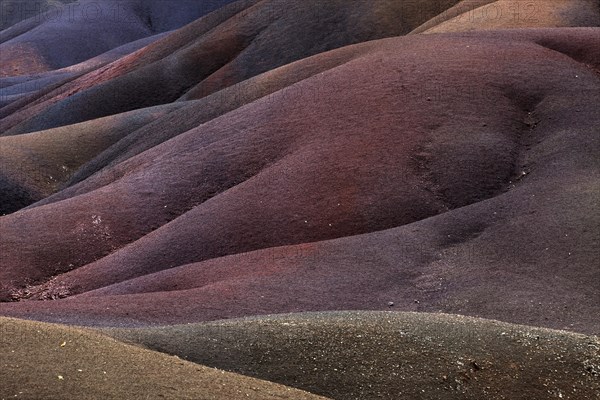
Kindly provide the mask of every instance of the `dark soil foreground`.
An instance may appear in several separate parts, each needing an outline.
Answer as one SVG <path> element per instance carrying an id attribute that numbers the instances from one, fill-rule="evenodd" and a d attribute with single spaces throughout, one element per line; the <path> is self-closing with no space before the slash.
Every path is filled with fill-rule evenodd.
<path id="1" fill-rule="evenodd" d="M 341 400 L 362 399 L 417 400 L 498 399 L 522 400 L 543 399 L 598 399 L 600 392 L 600 338 L 556 331 L 443 314 L 383 312 L 342 312 L 295 314 L 136 330 L 106 331 L 110 335 L 127 340 L 198 363 L 245 374 L 299 388 Z"/>
<path id="2" fill-rule="evenodd" d="M 201 400 L 266 399 L 315 400 L 323 398 L 286 387 L 201 366 L 170 356 L 128 345 L 91 331 L 63 326 L 4 318 L 0 318 L 0 399 L 29 399 L 33 400 L 76 399 L 120 400 L 127 399 L 188 399 Z"/>

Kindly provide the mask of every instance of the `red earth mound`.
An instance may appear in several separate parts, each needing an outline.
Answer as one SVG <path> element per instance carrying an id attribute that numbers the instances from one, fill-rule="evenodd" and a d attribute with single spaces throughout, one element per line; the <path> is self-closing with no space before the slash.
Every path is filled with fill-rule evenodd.
<path id="1" fill-rule="evenodd" d="M 595 0 L 352 0 L 208 0 L 104 0 L 60 1 L 0 0 L 0 77 L 0 355 L 0 398 L 169 398 L 180 399 L 291 398 L 373 399 L 588 399 L 600 389 L 598 339 L 600 331 L 600 213 L 598 208 L 600 172 L 600 4 Z M 34 16 L 14 13 L 16 6 L 36 7 Z"/>
<path id="2" fill-rule="evenodd" d="M 282 311 L 387 308 L 390 301 L 404 309 L 455 312 L 597 333 L 599 328 L 591 316 L 597 314 L 598 253 L 591 250 L 598 239 L 593 187 L 597 181 L 597 108 L 600 86 L 594 57 L 597 29 L 503 32 L 417 36 L 389 39 L 358 46 L 351 60 L 221 116 L 93 176 L 79 185 L 93 187 L 49 204 L 35 206 L 2 218 L 2 276 L 5 298 L 56 298 L 99 289 L 64 301 L 3 304 L 0 311 L 5 314 L 90 324 L 184 322 Z M 341 49 L 324 56 L 336 59 Z M 318 241 L 349 236 L 331 243 Z M 264 251 L 218 258 L 260 249 Z"/>
<path id="3" fill-rule="evenodd" d="M 420 9 L 407 8 L 404 3 L 393 0 L 322 1 L 312 0 L 291 3 L 284 0 L 248 1 L 237 2 L 191 24 L 155 44 L 44 95 L 37 101 L 17 104 L 23 107 L 0 121 L 0 129 L 8 135 L 50 128 L 135 109 L 174 101 L 180 98 L 199 98 L 269 70 L 306 57 L 332 49 L 355 43 L 408 33 L 421 24 L 457 2 L 457 0 L 426 0 Z"/>

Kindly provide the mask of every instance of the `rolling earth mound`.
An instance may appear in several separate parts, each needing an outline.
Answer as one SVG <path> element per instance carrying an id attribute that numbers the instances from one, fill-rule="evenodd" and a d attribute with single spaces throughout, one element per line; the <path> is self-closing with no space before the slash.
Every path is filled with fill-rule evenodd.
<path id="1" fill-rule="evenodd" d="M 134 0 L 0 1 L 0 355 L 0 398 L 73 398 L 79 389 L 89 398 L 224 398 L 443 399 L 593 399 L 599 389 L 600 279 L 600 4 L 594 0 L 332 0 L 148 1 Z"/>
<path id="2" fill-rule="evenodd" d="M 298 387 L 336 399 L 482 399 L 548 399 L 553 398 L 576 399 L 594 399 L 600 387 L 598 368 L 600 367 L 599 338 L 448 315 L 427 315 L 415 313 L 370 312 L 347 312 L 286 315 L 215 322 L 204 324 L 109 332 L 108 334 L 191 361 Z"/>

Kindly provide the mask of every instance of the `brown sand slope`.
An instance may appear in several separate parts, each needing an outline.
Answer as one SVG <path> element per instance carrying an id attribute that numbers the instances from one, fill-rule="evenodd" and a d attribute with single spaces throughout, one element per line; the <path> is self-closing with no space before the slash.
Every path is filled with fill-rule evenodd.
<path id="1" fill-rule="evenodd" d="M 76 172 L 70 184 L 78 183 L 108 165 L 112 166 L 199 125 L 250 102 L 319 73 L 345 63 L 358 56 L 362 51 L 360 46 L 350 46 L 333 54 L 327 53 L 285 66 L 255 77 L 206 97 L 199 101 L 193 101 L 185 105 L 182 109 L 168 114 L 168 116 L 139 129 L 107 150 Z M 551 36 L 545 30 L 527 31 L 527 37 L 544 46 L 561 52 L 585 64 L 598 64 L 597 60 L 600 59 L 600 43 L 594 43 L 594 31 L 570 30 L 552 31 Z M 60 200 L 89 191 L 107 184 L 106 179 L 91 179 L 84 184 L 63 192 L 39 204 Z M 522 36 L 524 32 L 514 31 L 504 38 L 511 40 L 516 36 Z"/>
<path id="2" fill-rule="evenodd" d="M 597 399 L 600 388 L 600 338 L 448 315 L 393 313 L 344 312 L 336 313 L 287 315 L 138 330 L 108 332 L 118 337 L 189 360 L 293 386 L 341 400 L 358 399 L 409 399 L 413 400 L 500 399 L 524 400 L 537 399 Z"/>
<path id="3" fill-rule="evenodd" d="M 50 132 L 55 136 L 64 136 L 64 132 L 83 137 L 95 136 L 99 141 L 103 141 L 103 134 L 90 134 L 90 126 L 101 125 L 106 132 L 113 128 L 107 122 L 118 120 L 126 131 L 112 137 L 125 137 L 104 151 L 104 144 L 100 145 L 94 140 L 71 142 L 67 140 L 58 140 L 53 145 L 53 150 L 43 149 L 51 154 L 38 154 L 40 159 L 53 158 L 58 160 L 52 167 L 57 168 L 69 163 L 70 154 L 74 151 L 90 155 L 86 164 L 73 171 L 72 177 L 66 184 L 66 187 L 83 180 L 108 165 L 115 165 L 199 125 L 260 98 L 321 72 L 347 62 L 361 53 L 361 46 L 353 46 L 337 52 L 335 56 L 316 56 L 304 62 L 297 62 L 250 79 L 197 101 L 177 102 L 133 111 L 78 124 L 42 131 L 38 134 L 16 135 L 0 138 L 0 142 L 7 145 L 5 153 L 10 150 L 13 158 L 23 156 L 13 152 L 15 146 L 9 146 L 13 142 L 30 142 Z M 14 191 L 4 191 L 4 204 L 15 204 L 9 209 L 5 206 L 5 212 L 15 211 L 41 199 L 39 192 L 33 191 L 25 182 L 38 180 L 39 175 L 49 176 L 48 166 L 38 169 L 21 168 L 10 173 L 21 184 L 13 184 L 29 196 L 15 196 Z M 101 182 L 101 178 L 91 180 L 70 190 L 63 190 L 58 195 L 43 201 L 46 203 L 58 200 L 98 188 L 106 184 Z M 144 124 L 140 128 L 139 117 L 129 121 L 132 116 L 151 115 L 157 122 Z M 53 192 L 44 191 L 46 197 Z M 168 114 L 164 119 L 159 114 Z M 28 146 L 21 146 L 24 152 Z M 62 154 L 59 161 L 56 154 Z M 175 113 L 174 109 L 182 109 Z"/>
<path id="4" fill-rule="evenodd" d="M 560 7 L 554 7 L 552 1 L 540 1 L 523 5 L 518 2 L 495 2 L 489 5 L 500 15 L 492 18 L 490 11 L 481 11 L 476 7 L 489 1 L 460 2 L 457 6 L 457 0 L 431 0 L 424 2 L 399 2 L 384 0 L 357 3 L 308 1 L 292 4 L 276 0 L 257 2 L 253 0 L 234 4 L 219 11 L 210 17 L 224 23 L 214 30 L 215 25 L 207 19 L 195 23 L 174 35 L 161 46 L 154 47 L 146 52 L 165 59 L 153 66 L 146 63 L 138 64 L 136 57 L 123 60 L 102 73 L 104 79 L 110 76 L 127 75 L 120 82 L 93 91 L 66 103 L 61 101 L 66 93 L 80 92 L 90 87 L 90 82 L 99 83 L 98 74 L 94 74 L 48 95 L 42 104 L 28 105 L 29 111 L 24 110 L 1 123 L 2 130 L 12 129 L 13 133 L 44 129 L 61 124 L 71 123 L 167 101 L 170 97 L 198 98 L 276 66 L 329 49 L 352 43 L 405 33 L 424 23 L 416 32 L 430 28 L 456 15 L 449 28 L 440 28 L 441 31 L 523 27 L 582 26 L 598 26 L 599 10 L 592 0 L 582 0 L 560 3 Z M 102 93 L 115 92 L 119 101 L 110 106 L 101 103 Z M 48 108 L 44 121 L 38 114 Z M 133 67 L 137 65 L 145 65 L 145 72 Z M 139 93 L 142 86 L 155 89 Z M 176 51 L 183 43 L 187 44 L 187 49 Z M 203 68 L 189 68 L 192 64 Z M 132 94 L 131 87 L 138 87 Z M 57 101 L 62 104 L 52 107 Z M 33 118 L 28 124 L 23 121 Z"/>
<path id="5" fill-rule="evenodd" d="M 173 112 L 164 118 L 159 118 L 156 122 L 145 125 L 97 156 L 97 157 L 79 170 L 70 183 L 74 184 L 84 180 L 96 172 L 109 166 L 114 166 L 130 158 L 200 125 L 261 98 L 269 96 L 278 91 L 310 77 L 348 62 L 362 53 L 364 46 L 350 46 L 342 48 L 334 54 L 326 53 L 318 55 L 274 69 L 207 96 L 199 100 L 179 101 L 173 104 L 182 104 L 181 109 Z M 51 198 L 45 199 L 44 203 L 52 202 L 92 190 L 102 184 L 100 179 L 92 179 L 83 184 L 62 192 Z"/>
<path id="6" fill-rule="evenodd" d="M 600 339 L 600 318 L 600 209 L 600 4 L 595 0 L 418 0 L 293 1 L 285 0 L 84 0 L 72 5 L 87 8 L 88 16 L 29 18 L 0 33 L 0 398 L 290 398 L 318 398 L 301 389 L 339 399 L 600 399 Z M 119 15 L 90 15 L 91 8 L 118 7 Z M 12 319 L 8 317 L 93 327 L 100 331 Z M 176 31 L 168 32 L 217 7 L 214 11 Z M 14 1 L 0 1 L 1 12 Z"/>
<path id="7" fill-rule="evenodd" d="M 390 301 L 400 310 L 444 311 L 593 333 L 599 333 L 597 295 L 598 255 L 589 245 L 597 239 L 597 220 L 578 217 L 577 213 L 593 215 L 594 205 L 583 202 L 571 203 L 570 195 L 581 196 L 582 192 L 572 185 L 565 185 L 567 194 L 552 197 L 552 189 L 540 191 L 522 188 L 519 195 L 505 196 L 397 229 L 327 242 L 286 247 L 233 256 L 167 270 L 61 301 L 3 304 L 0 308 L 4 314 L 92 325 L 180 323 L 266 313 L 311 310 L 367 309 L 388 309 Z M 80 285 L 101 283 L 127 273 L 127 269 L 111 268 L 109 273 L 85 269 L 62 277 L 43 288 L 45 297 L 59 297 L 81 289 Z M 553 210 L 568 204 L 576 209 L 557 216 Z M 540 204 L 533 197 L 546 197 Z"/>
<path id="8" fill-rule="evenodd" d="M 96 333 L 70 327 L 4 318 L 0 318 L 0 383 L 0 399 L 72 399 L 76 398 L 95 399 L 153 399 L 157 398 L 206 400 L 227 399 L 324 399 L 305 392 L 266 382 L 201 366 L 173 357 L 127 345 Z"/>
<path id="9" fill-rule="evenodd" d="M 83 296 L 60 302 L 1 305 L 2 313 L 46 319 L 77 321 L 90 324 L 183 322 L 284 311 L 361 308 L 382 309 L 392 300 L 404 309 L 441 310 L 597 333 L 599 259 L 596 203 L 599 79 L 594 69 L 595 29 L 575 29 L 567 31 L 501 32 L 484 34 L 432 35 L 389 39 L 362 46 L 362 56 L 220 117 L 99 174 L 106 186 L 75 197 L 16 213 L 1 220 L 4 298 L 61 297 L 108 286 L 95 297 Z M 289 244 L 298 246 L 186 266 L 171 277 L 170 268 L 237 253 Z M 390 229 L 395 230 L 312 245 L 300 244 Z M 159 271 L 166 273 L 121 286 L 111 285 Z M 317 249 L 315 258 L 293 257 L 302 248 Z M 238 280 L 245 270 L 265 271 L 267 275 Z M 46 286 L 30 287 L 55 276 Z M 184 290 L 171 292 L 185 280 Z"/>
<path id="10" fill-rule="evenodd" d="M 440 14 L 416 29 L 411 33 L 436 33 L 515 28 L 570 27 L 600 27 L 600 4 L 594 0 L 535 0 L 531 1 L 513 0 L 463 0 L 451 8 Z"/>
<path id="11" fill-rule="evenodd" d="M 73 125 L 16 136 L 0 137 L 0 215 L 10 213 L 49 196 L 63 187 L 80 167 L 96 157 L 96 155 L 137 129 L 183 106 L 180 102 L 167 105 L 143 109 Z"/>
<path id="12" fill-rule="evenodd" d="M 143 65 L 148 65 L 158 60 L 184 46 L 192 40 L 214 28 L 227 19 L 246 8 L 257 0 L 249 0 L 245 1 L 238 1 L 225 6 L 215 12 L 211 13 L 166 39 L 149 46 L 106 66 L 102 66 L 95 71 L 87 73 L 81 78 L 65 82 L 39 90 L 34 95 L 15 101 L 0 109 L 0 118 L 6 118 L 0 129 L 1 134 L 6 134 L 6 127 L 11 126 L 30 116 L 35 115 L 52 104 L 74 94 L 127 73 Z M 27 113 L 15 113 L 19 110 L 27 108 Z"/>
<path id="13" fill-rule="evenodd" d="M 315 0 L 292 2 L 281 0 L 239 2 L 219 10 L 208 18 L 201 19 L 148 48 L 118 62 L 104 70 L 89 74 L 43 97 L 38 104 L 29 104 L 23 109 L 0 122 L 0 130 L 12 134 L 34 131 L 83 121 L 133 109 L 171 102 L 179 98 L 190 99 L 199 98 L 269 70 L 306 57 L 346 45 L 407 33 L 454 3 L 458 0 L 426 0 L 421 8 L 408 12 L 403 3 L 392 0 L 321 1 Z M 75 94 L 66 99 L 66 94 Z"/>

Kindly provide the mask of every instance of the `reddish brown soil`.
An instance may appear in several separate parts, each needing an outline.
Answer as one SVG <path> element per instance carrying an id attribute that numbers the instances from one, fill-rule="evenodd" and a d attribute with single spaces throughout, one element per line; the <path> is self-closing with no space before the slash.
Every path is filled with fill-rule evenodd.
<path id="1" fill-rule="evenodd" d="M 190 291 L 170 291 L 174 286 L 160 274 L 143 279 L 162 283 L 151 294 L 89 299 L 85 296 L 58 303 L 3 305 L 9 315 L 26 315 L 34 310 L 47 310 L 55 321 L 65 313 L 76 320 L 93 312 L 108 318 L 182 322 L 277 311 L 361 308 L 378 309 L 393 301 L 411 309 L 456 312 L 598 333 L 597 322 L 590 317 L 597 311 L 598 254 L 593 249 L 598 237 L 593 188 L 597 178 L 596 142 L 598 77 L 593 68 L 559 52 L 564 36 L 548 31 L 542 36 L 554 43 L 553 51 L 536 43 L 542 31 L 527 34 L 519 32 L 405 37 L 362 45 L 353 60 L 213 120 L 81 182 L 78 195 L 2 218 L 2 279 L 16 289 L 14 297 L 55 298 L 107 287 L 98 293 L 111 294 L 114 284 L 144 275 L 231 254 L 394 229 L 385 233 L 354 237 L 335 242 L 339 250 L 320 251 L 308 261 L 331 273 L 330 279 L 309 269 L 303 279 L 290 272 L 308 267 L 302 257 L 292 263 L 283 249 L 229 258 L 188 266 Z M 274 251 L 285 265 L 276 268 L 279 281 L 254 275 L 252 281 L 235 278 L 250 270 L 269 269 Z M 204 274 L 214 269 L 229 291 L 206 285 Z M 588 29 L 570 31 L 585 44 L 595 40 Z M 272 303 L 264 303 L 256 293 L 274 291 Z M 183 305 L 176 313 L 163 302 Z M 99 179 L 103 183 L 87 191 L 83 188 Z M 372 254 L 390 259 L 387 263 L 378 262 Z M 47 285 L 30 285 L 54 277 Z M 590 61 L 589 55 L 578 53 L 577 58 Z M 355 261 L 340 263 L 338 256 Z"/>
<path id="2" fill-rule="evenodd" d="M 600 12 L 596 0 L 539 0 L 524 2 L 520 0 L 463 0 L 413 31 L 413 33 L 438 33 L 457 32 L 477 30 L 491 30 L 513 28 L 576 27 L 574 26 L 596 27 L 600 26 Z"/>
<path id="3" fill-rule="evenodd" d="M 564 332 L 600 334 L 600 214 L 599 209 L 600 5 L 590 0 L 526 2 L 535 9 L 535 20 L 489 15 L 493 9 L 532 11 L 524 2 L 503 0 L 428 0 L 415 4 L 390 0 L 324 1 L 244 0 L 231 3 L 173 32 L 163 33 L 196 17 L 183 6 L 172 12 L 161 8 L 164 2 L 123 1 L 140 22 L 121 32 L 101 23 L 90 27 L 54 25 L 62 37 L 82 36 L 55 53 L 48 25 L 26 20 L 0 33 L 0 48 L 9 68 L 24 68 L 0 79 L 0 310 L 2 316 L 93 327 L 140 327 L 135 342 L 204 363 L 341 399 L 396 398 L 401 391 L 410 399 L 589 398 L 597 386 L 597 339 Z M 67 328 L 5 319 L 13 331 L 1 345 L 8 349 L 14 336 L 26 337 L 5 371 L 12 392 L 32 389 L 30 398 L 50 397 L 66 383 L 49 375 L 33 384 L 35 366 L 49 367 L 54 348 L 34 347 L 43 361 L 22 364 L 37 330 L 61 336 Z M 156 386 L 181 388 L 181 398 L 196 396 L 187 379 L 197 379 L 194 368 L 172 382 L 173 365 L 147 350 L 149 378 L 168 373 Z M 281 317 L 301 327 L 293 332 L 272 318 L 203 324 L 215 320 L 279 313 L 344 310 L 417 311 L 421 314 L 396 314 L 388 326 L 383 313 L 318 314 Z M 91 333 L 81 344 L 81 355 L 99 340 L 122 375 L 122 356 L 139 351 Z M 523 348 L 521 332 L 507 343 L 498 332 L 508 324 L 435 315 L 440 311 L 522 324 L 530 347 Z M 387 355 L 396 350 L 420 365 L 413 374 L 383 375 L 395 366 Z M 327 355 L 323 373 L 315 371 L 300 355 L 323 350 Z M 420 326 L 412 341 L 396 348 L 398 328 Z M 114 384 L 112 396 L 145 374 L 138 370 Z M 483 342 L 466 343 L 464 329 L 476 331 Z M 373 343 L 363 349 L 355 338 L 368 331 Z M 76 381 L 95 391 L 104 391 L 98 382 Z M 185 345 L 195 336 L 215 346 Z M 151 384 L 139 388 L 142 394 L 160 390 Z M 464 364 L 457 371 L 450 368 L 456 357 Z M 546 344 L 529 341 L 534 333 Z M 565 366 L 564 381 L 555 373 Z M 218 390 L 213 398 L 230 398 Z M 168 325 L 201 323 L 185 328 Z"/>
<path id="4" fill-rule="evenodd" d="M 350 2 L 339 0 L 328 1 L 312 0 L 291 3 L 283 0 L 247 0 L 237 2 L 193 23 L 146 48 L 45 94 L 39 100 L 19 103 L 20 111 L 11 108 L 11 114 L 0 121 L 0 130 L 10 134 L 29 132 L 83 121 L 133 109 L 172 102 L 180 98 L 199 98 L 261 73 L 300 59 L 332 49 L 355 43 L 408 33 L 458 0 L 426 0 L 422 8 L 415 10 L 393 0 L 357 0 Z"/>

